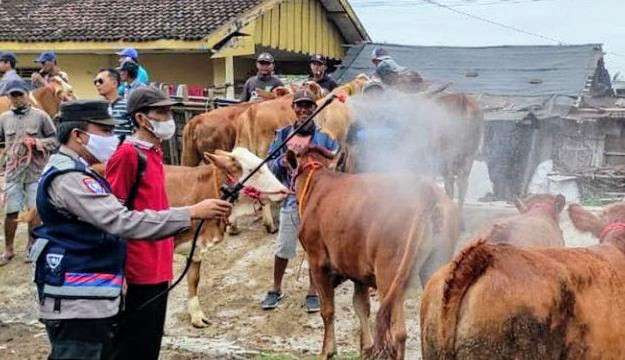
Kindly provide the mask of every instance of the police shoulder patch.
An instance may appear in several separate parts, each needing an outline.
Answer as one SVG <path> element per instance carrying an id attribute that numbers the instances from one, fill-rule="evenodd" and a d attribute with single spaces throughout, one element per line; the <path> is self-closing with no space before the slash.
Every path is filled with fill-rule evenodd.
<path id="1" fill-rule="evenodd" d="M 96 194 L 107 194 L 107 192 L 96 180 L 92 178 L 87 177 L 82 180 L 83 184 L 89 192 Z"/>

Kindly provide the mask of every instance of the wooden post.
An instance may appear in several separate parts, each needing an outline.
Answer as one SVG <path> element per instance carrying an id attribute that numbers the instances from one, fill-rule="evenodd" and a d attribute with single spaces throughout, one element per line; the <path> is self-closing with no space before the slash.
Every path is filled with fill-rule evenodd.
<path id="1" fill-rule="evenodd" d="M 224 81 L 226 88 L 226 97 L 229 99 L 235 99 L 235 89 L 234 82 L 235 84 L 234 73 L 234 56 L 229 56 L 225 58 L 225 77 Z"/>

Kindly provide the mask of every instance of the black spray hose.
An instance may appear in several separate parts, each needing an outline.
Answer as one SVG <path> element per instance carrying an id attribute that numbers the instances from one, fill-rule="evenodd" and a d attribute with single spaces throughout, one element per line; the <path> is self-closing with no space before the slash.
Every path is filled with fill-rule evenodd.
<path id="1" fill-rule="evenodd" d="M 336 95 L 332 95 L 321 105 L 301 124 L 275 149 L 255 168 L 244 178 L 231 187 L 224 185 L 220 189 L 222 194 L 220 198 L 233 204 L 238 198 L 239 193 L 243 188 L 245 183 L 282 149 L 281 148 L 305 126 L 311 121 L 326 107 L 336 98 Z M 197 245 L 197 241 L 199 237 L 202 228 L 205 223 L 205 219 L 202 219 L 195 230 L 194 236 L 191 243 L 191 248 L 186 260 L 185 266 L 182 272 L 176 280 L 165 290 L 146 301 L 137 308 L 137 311 L 140 311 L 159 298 L 166 295 L 177 286 L 189 271 Z"/>

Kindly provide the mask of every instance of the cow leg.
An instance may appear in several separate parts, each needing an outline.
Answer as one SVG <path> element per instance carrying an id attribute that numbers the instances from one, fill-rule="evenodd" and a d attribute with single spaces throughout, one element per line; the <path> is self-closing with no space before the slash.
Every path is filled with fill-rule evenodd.
<path id="1" fill-rule="evenodd" d="M 457 177 L 458 189 L 458 206 L 461 214 L 462 212 L 465 199 L 468 188 L 468 185 L 470 173 L 472 168 L 473 162 L 472 160 L 467 160 L 467 162 L 459 172 Z"/>
<path id="2" fill-rule="evenodd" d="M 273 210 L 273 203 L 268 203 L 262 207 L 262 213 L 263 223 L 268 233 L 273 234 L 277 232 L 278 228 L 275 223 L 272 208 Z"/>
<path id="3" fill-rule="evenodd" d="M 355 311 L 360 323 L 360 351 L 361 357 L 364 357 L 371 349 L 373 345 L 373 340 L 369 323 L 370 309 L 370 302 L 369 287 L 363 284 L 354 282 L 353 304 Z"/>
<path id="4" fill-rule="evenodd" d="M 199 280 L 200 278 L 201 261 L 192 261 L 187 275 L 188 291 L 188 312 L 191 318 L 192 325 L 197 328 L 201 328 L 206 327 L 209 323 L 205 315 L 202 310 L 199 302 L 198 293 Z"/>
<path id="5" fill-rule="evenodd" d="M 393 306 L 392 313 L 392 319 L 391 332 L 393 345 L 392 359 L 403 360 L 405 355 L 405 346 L 407 335 L 405 323 L 404 304 L 405 295 L 401 294 L 396 300 Z"/>
<path id="6" fill-rule="evenodd" d="M 321 304 L 321 314 L 324 324 L 324 336 L 321 356 L 320 359 L 331 359 L 336 353 L 336 345 L 334 323 L 334 288 L 329 273 L 320 266 L 311 264 L 311 273 L 315 284 L 319 293 Z"/>
<path id="7" fill-rule="evenodd" d="M 454 196 L 454 187 L 455 177 L 452 171 L 451 171 L 447 168 L 447 164 L 445 164 L 441 173 L 444 179 L 444 186 L 446 194 L 453 200 Z"/>

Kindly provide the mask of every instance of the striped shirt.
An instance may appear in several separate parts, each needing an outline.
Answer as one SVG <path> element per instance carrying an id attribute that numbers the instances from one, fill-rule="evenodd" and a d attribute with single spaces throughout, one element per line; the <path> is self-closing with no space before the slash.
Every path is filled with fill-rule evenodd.
<path id="1" fill-rule="evenodd" d="M 121 97 L 119 97 L 109 104 L 109 112 L 115 123 L 114 133 L 117 135 L 128 135 L 132 134 L 134 127 L 129 115 L 127 112 L 127 104 L 126 100 Z"/>

